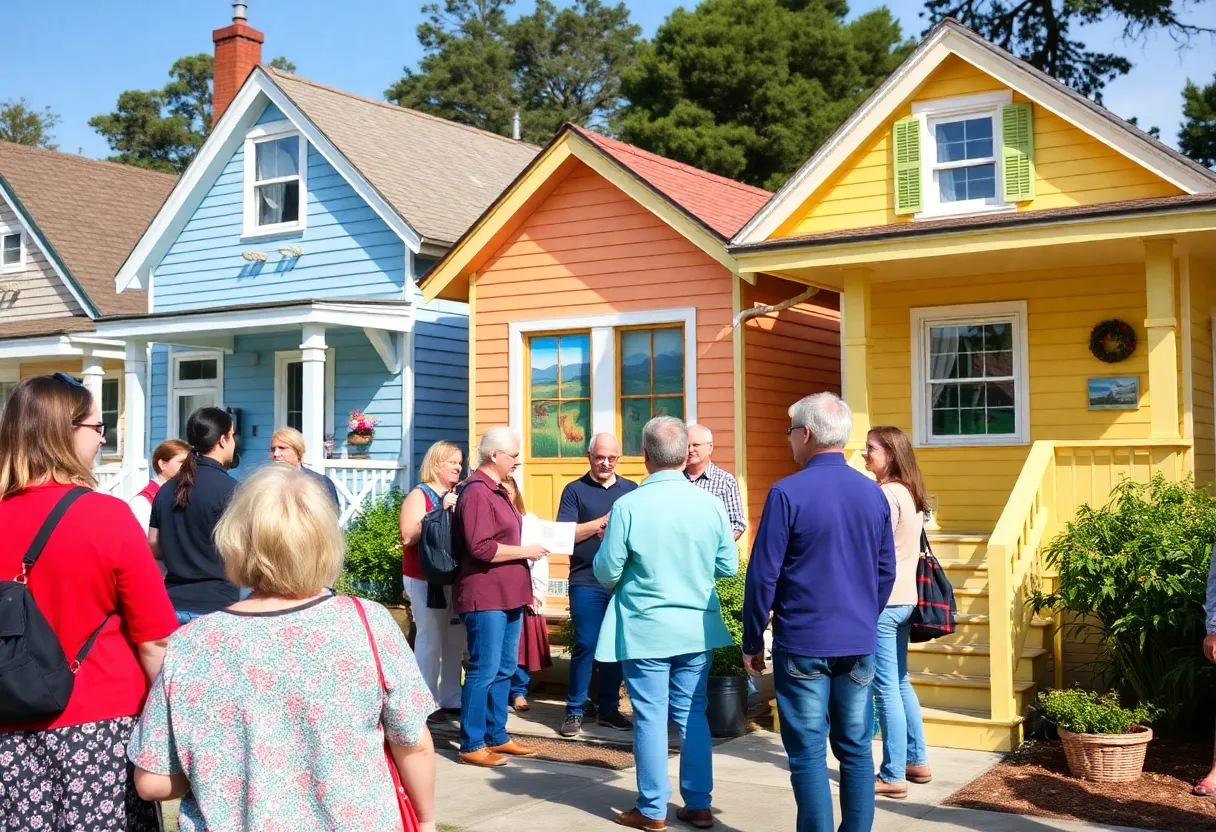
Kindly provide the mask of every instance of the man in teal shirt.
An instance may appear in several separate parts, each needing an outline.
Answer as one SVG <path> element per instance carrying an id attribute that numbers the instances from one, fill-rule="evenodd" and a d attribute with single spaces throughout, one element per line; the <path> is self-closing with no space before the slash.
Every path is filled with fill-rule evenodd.
<path id="1" fill-rule="evenodd" d="M 682 472 L 688 448 L 688 431 L 681 420 L 664 416 L 651 419 L 643 429 L 643 459 L 650 476 L 635 490 L 616 500 L 592 568 L 597 579 L 613 593 L 601 629 L 595 657 L 598 662 L 620 662 L 634 711 L 634 749 L 639 797 L 635 808 L 617 817 L 620 825 L 645 830 L 664 830 L 671 789 L 668 778 L 667 725 L 669 710 L 681 733 L 680 790 L 685 804 L 677 816 L 699 828 L 711 827 L 712 749 L 706 713 L 706 688 L 713 648 L 733 644 L 722 618 L 714 579 L 736 575 L 739 556 L 722 500 L 689 482 Z"/>

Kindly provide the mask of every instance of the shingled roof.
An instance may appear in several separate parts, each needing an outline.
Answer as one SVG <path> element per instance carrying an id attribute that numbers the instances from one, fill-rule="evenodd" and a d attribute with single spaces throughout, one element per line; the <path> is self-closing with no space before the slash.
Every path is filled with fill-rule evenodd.
<path id="1" fill-rule="evenodd" d="M 57 261 L 103 316 L 147 310 L 147 297 L 143 292 L 116 293 L 114 276 L 173 187 L 175 176 L 115 163 L 0 141 L 0 178 L 49 247 L 48 258 Z M 38 322 L 42 332 L 63 329 L 63 322 L 50 319 Z"/>
<path id="2" fill-rule="evenodd" d="M 268 66 L 262 66 L 274 82 L 359 171 L 387 202 L 428 242 L 449 245 L 457 240 L 540 151 L 536 146 L 381 101 L 377 101 L 311 82 Z"/>

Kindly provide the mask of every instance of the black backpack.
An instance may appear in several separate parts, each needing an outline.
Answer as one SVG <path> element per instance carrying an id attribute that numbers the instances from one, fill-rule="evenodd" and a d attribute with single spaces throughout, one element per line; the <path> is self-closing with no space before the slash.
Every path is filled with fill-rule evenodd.
<path id="1" fill-rule="evenodd" d="M 928 641 L 954 632 L 956 609 L 953 587 L 940 563 L 932 553 L 926 532 L 922 529 L 921 550 L 917 568 L 917 581 L 918 603 L 912 615 L 909 641 L 916 643 Z"/>
<path id="2" fill-rule="evenodd" d="M 443 507 L 441 498 L 436 506 L 425 514 L 421 522 L 421 530 L 417 548 L 420 570 L 428 583 L 444 586 L 451 585 L 455 582 L 460 563 L 453 546 L 453 511 L 447 511 Z M 433 489 L 426 489 L 434 494 Z"/>
<path id="3" fill-rule="evenodd" d="M 90 490 L 81 486 L 69 490 L 56 504 L 40 528 L 23 559 L 21 573 L 11 581 L 0 581 L 0 725 L 7 726 L 38 722 L 54 717 L 66 708 L 74 685 L 75 674 L 110 615 L 88 637 L 73 661 L 69 663 L 57 636 L 38 607 L 26 584 L 26 578 L 61 519 L 74 502 Z"/>

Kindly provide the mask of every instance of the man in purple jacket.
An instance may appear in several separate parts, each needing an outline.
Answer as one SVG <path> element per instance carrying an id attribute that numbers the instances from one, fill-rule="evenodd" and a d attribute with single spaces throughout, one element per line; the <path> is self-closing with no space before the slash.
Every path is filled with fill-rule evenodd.
<path id="1" fill-rule="evenodd" d="M 793 456 L 803 470 L 776 483 L 768 495 L 748 565 L 743 620 L 744 663 L 753 674 L 764 670 L 763 634 L 772 612 L 774 678 L 783 743 L 787 752 L 798 811 L 797 832 L 831 832 L 834 824 L 826 757 L 827 739 L 840 766 L 841 832 L 867 832 L 873 825 L 875 792 L 871 745 L 877 620 L 891 592 L 895 576 L 895 552 L 889 505 L 877 483 L 849 466 L 842 452 L 852 430 L 851 412 L 844 401 L 829 392 L 804 398 L 789 408 L 791 424 L 787 431 Z"/>

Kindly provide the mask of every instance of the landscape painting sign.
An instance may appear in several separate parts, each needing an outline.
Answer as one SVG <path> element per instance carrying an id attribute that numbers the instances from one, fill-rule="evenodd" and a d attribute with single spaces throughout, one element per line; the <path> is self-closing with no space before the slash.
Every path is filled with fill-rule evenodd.
<path id="1" fill-rule="evenodd" d="M 1100 377 L 1088 379 L 1088 410 L 1138 410 L 1139 400 L 1139 377 Z"/>

